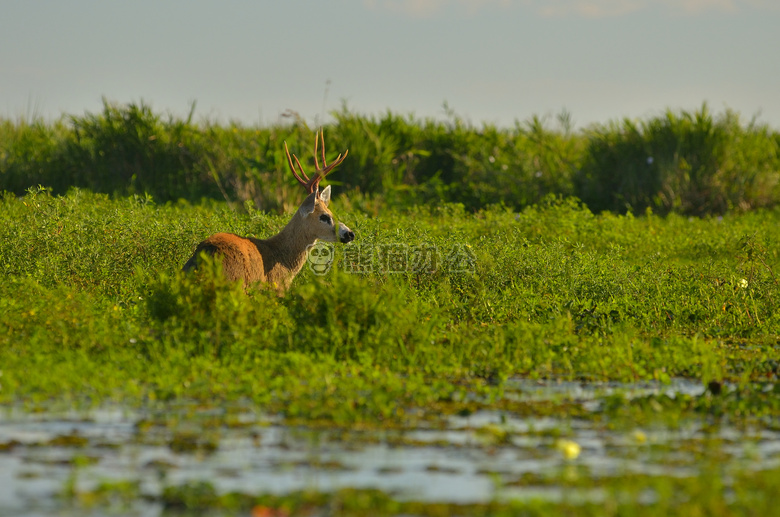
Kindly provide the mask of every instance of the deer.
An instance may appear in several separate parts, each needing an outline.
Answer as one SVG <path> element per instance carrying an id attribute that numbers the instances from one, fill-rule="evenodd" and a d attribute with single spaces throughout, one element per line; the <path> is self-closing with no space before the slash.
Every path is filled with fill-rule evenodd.
<path id="1" fill-rule="evenodd" d="M 216 233 L 198 244 L 193 254 L 182 267 L 185 272 L 197 269 L 199 258 L 203 253 L 222 259 L 222 267 L 225 277 L 230 281 L 242 280 L 245 289 L 255 284 L 265 283 L 276 289 L 281 295 L 289 288 L 293 280 L 305 264 L 309 250 L 317 241 L 349 243 L 355 239 L 355 233 L 343 223 L 338 222 L 328 207 L 331 197 L 331 185 L 319 190 L 319 182 L 346 158 L 348 150 L 338 156 L 329 166 L 326 161 L 324 131 L 315 134 L 314 160 L 316 169 L 310 179 L 296 155 L 291 156 L 286 141 L 284 144 L 288 165 L 298 183 L 306 190 L 307 196 L 287 224 L 278 234 L 266 239 L 243 237 L 230 233 Z M 317 158 L 320 139 L 322 168 Z M 296 171 L 293 159 L 300 172 Z"/>

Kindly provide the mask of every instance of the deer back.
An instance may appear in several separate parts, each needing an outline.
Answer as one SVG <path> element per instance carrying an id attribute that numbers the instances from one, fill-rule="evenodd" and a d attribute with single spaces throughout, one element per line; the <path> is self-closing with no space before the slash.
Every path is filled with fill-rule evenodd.
<path id="1" fill-rule="evenodd" d="M 257 244 L 258 239 L 243 237 L 230 233 L 217 233 L 199 243 L 193 254 L 185 264 L 182 270 L 189 271 L 198 268 L 198 257 L 203 253 L 221 258 L 223 271 L 228 281 L 243 280 L 245 286 L 257 282 L 266 282 L 266 277 L 263 256 Z"/>

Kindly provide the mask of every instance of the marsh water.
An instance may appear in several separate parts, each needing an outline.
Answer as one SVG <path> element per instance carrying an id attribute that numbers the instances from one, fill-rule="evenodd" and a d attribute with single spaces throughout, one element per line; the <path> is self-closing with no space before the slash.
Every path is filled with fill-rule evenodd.
<path id="1" fill-rule="evenodd" d="M 712 431 L 705 421 L 688 421 L 680 425 L 612 426 L 598 419 L 574 418 L 561 413 L 523 417 L 490 409 L 446 417 L 441 425 L 389 430 L 316 429 L 290 426 L 246 403 L 225 407 L 207 407 L 193 403 L 132 408 L 109 406 L 80 410 L 52 407 L 32 412 L 18 407 L 6 408 L 0 415 L 0 516 L 84 514 L 72 506 L 73 494 L 88 493 L 103 483 L 122 480 L 136 483 L 140 496 L 127 509 L 135 515 L 160 515 L 166 512 L 159 497 L 164 487 L 199 481 L 210 482 L 218 492 L 267 493 L 282 494 L 302 490 L 331 491 L 346 487 L 379 489 L 401 499 L 444 502 L 483 502 L 505 498 L 545 498 L 555 500 L 573 496 L 554 482 L 537 482 L 563 475 L 613 476 L 630 473 L 665 476 L 697 475 L 701 450 L 695 443 L 715 441 L 723 461 L 740 469 L 765 469 L 780 466 L 780 432 L 764 427 L 738 429 L 725 424 Z M 649 395 L 703 397 L 706 389 L 699 383 L 675 378 L 669 385 L 651 382 L 632 384 L 509 380 L 506 396 L 529 401 L 570 401 L 594 412 L 616 393 L 629 405 L 634 398 Z M 567 453 L 559 446 L 562 439 L 578 445 L 576 453 Z M 599 499 L 597 489 L 577 494 L 580 498 Z"/>

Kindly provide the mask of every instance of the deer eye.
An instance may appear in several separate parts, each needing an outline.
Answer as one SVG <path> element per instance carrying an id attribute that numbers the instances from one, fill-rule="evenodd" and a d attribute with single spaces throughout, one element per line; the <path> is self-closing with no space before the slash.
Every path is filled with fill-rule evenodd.
<path id="1" fill-rule="evenodd" d="M 321 216 L 320 214 L 320 220 L 325 223 L 329 225 L 332 225 L 332 220 L 330 215 L 326 214 L 322 214 Z"/>

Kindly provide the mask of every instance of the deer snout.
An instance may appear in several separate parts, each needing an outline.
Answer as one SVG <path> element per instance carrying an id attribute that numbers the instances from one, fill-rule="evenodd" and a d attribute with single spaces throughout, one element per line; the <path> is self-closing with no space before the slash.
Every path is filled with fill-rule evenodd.
<path id="1" fill-rule="evenodd" d="M 347 226 L 340 222 L 339 229 L 339 239 L 341 243 L 348 243 L 353 241 L 355 237 L 354 232 L 347 227 Z"/>

